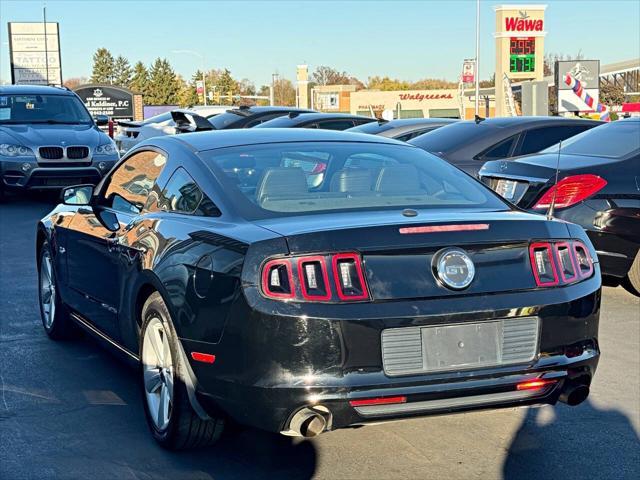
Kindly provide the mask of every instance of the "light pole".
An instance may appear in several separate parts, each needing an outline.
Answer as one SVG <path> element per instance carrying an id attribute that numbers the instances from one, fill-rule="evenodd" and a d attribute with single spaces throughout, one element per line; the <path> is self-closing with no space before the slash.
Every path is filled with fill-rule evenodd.
<path id="1" fill-rule="evenodd" d="M 207 106 L 207 94 L 206 83 L 205 64 L 204 55 L 201 54 L 195 51 L 189 50 L 172 50 L 171 52 L 175 54 L 189 54 L 200 58 L 201 62 L 201 68 L 203 87 L 203 92 L 204 106 Z"/>
<path id="2" fill-rule="evenodd" d="M 479 115 L 479 77 L 480 73 L 479 64 L 479 57 L 480 27 L 480 0 L 476 0 L 476 44 L 475 67 L 475 113 L 476 119 Z"/>

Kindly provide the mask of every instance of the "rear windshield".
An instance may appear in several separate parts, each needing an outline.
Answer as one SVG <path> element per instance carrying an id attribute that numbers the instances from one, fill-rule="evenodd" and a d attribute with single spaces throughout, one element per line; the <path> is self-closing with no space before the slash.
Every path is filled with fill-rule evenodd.
<path id="1" fill-rule="evenodd" d="M 562 142 L 562 153 L 589 156 L 593 156 L 609 158 L 622 158 L 640 149 L 640 121 L 628 121 L 622 120 L 596 127 L 588 130 L 572 137 Z M 559 145 L 557 144 L 542 151 L 542 153 L 548 153 L 557 152 Z"/>
<path id="2" fill-rule="evenodd" d="M 433 208 L 506 210 L 506 205 L 486 187 L 446 162 L 419 149 L 408 146 L 349 142 L 303 142 L 293 143 L 267 144 L 225 148 L 201 152 L 201 156 L 222 182 L 229 195 L 247 218 L 256 219 L 278 216 L 339 211 L 374 210 L 412 208 Z"/>
<path id="3" fill-rule="evenodd" d="M 213 125 L 215 129 L 223 129 L 228 128 L 228 126 L 236 122 L 249 115 L 249 113 L 245 111 L 240 112 L 240 110 L 233 111 L 228 111 L 224 113 L 219 114 L 207 119 Z"/>
<path id="4" fill-rule="evenodd" d="M 364 124 L 348 129 L 349 132 L 365 133 L 370 134 L 378 134 L 393 128 L 395 127 L 389 123 L 391 122 L 377 122 L 375 121 Z"/>
<path id="5" fill-rule="evenodd" d="M 93 121 L 90 115 L 79 98 L 74 95 L 56 95 L 39 94 L 35 95 L 0 95 L 0 124 L 30 124 L 34 123 L 71 124 L 91 124 Z"/>
<path id="6" fill-rule="evenodd" d="M 447 152 L 452 151 L 459 147 L 466 145 L 485 135 L 490 133 L 489 129 L 481 124 L 477 124 L 472 121 L 463 121 L 444 126 L 434 131 L 431 131 L 410 140 L 409 143 L 417 146 L 429 152 Z"/>

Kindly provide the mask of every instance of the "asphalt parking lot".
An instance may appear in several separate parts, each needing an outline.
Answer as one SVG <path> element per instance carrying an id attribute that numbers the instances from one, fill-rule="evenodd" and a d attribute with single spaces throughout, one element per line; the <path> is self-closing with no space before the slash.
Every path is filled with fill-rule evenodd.
<path id="1" fill-rule="evenodd" d="M 147 432 L 135 373 L 88 338 L 58 344 L 48 340 L 41 326 L 36 299 L 36 273 L 34 262 L 35 221 L 53 206 L 54 199 L 47 197 L 15 198 L 0 207 L 0 479 L 43 478 L 143 479 L 152 478 L 324 478 L 328 479 L 437 478 L 640 478 L 640 301 L 620 288 L 605 288 L 600 327 L 601 361 L 588 401 L 573 409 L 564 405 L 531 409 L 511 409 L 411 420 L 329 433 L 311 441 L 299 441 L 251 430 L 232 432 L 215 448 L 173 454 L 158 447 Z"/>

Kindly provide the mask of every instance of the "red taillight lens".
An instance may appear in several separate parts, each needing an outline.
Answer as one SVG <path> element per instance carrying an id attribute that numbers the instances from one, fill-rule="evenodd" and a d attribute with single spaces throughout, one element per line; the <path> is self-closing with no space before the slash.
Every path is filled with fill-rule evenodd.
<path id="1" fill-rule="evenodd" d="M 361 263 L 360 256 L 354 253 L 346 253 L 344 254 L 337 254 L 333 256 L 332 263 L 334 278 L 336 285 L 338 297 L 342 300 L 348 301 L 369 299 L 369 296 L 365 281 Z"/>
<path id="2" fill-rule="evenodd" d="M 559 181 L 558 184 L 546 191 L 533 207 L 535 209 L 544 209 L 549 208 L 555 196 L 555 209 L 565 208 L 576 204 L 595 194 L 607 185 L 607 181 L 598 176 L 590 174 L 582 174 L 566 177 Z"/>
<path id="3" fill-rule="evenodd" d="M 550 286 L 554 286 L 558 284 L 558 276 L 555 263 L 553 256 L 551 244 L 547 242 L 540 242 L 531 244 L 529 249 L 531 264 L 535 280 L 537 285 L 543 287 Z"/>
<path id="4" fill-rule="evenodd" d="M 267 262 L 264 266 L 262 272 L 262 290 L 267 297 L 279 299 L 289 299 L 295 297 L 295 288 L 293 280 L 291 265 L 289 259 L 276 259 Z"/>

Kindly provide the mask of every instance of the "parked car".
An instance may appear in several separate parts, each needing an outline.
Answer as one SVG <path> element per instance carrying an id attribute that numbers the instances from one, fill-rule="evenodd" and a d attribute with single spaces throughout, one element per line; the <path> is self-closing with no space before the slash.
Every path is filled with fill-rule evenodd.
<path id="1" fill-rule="evenodd" d="M 258 125 L 254 128 L 312 128 L 334 130 L 340 131 L 352 128 L 356 125 L 362 125 L 376 122 L 376 118 L 355 115 L 336 113 L 306 113 L 292 112 L 287 115 L 281 116 Z"/>
<path id="2" fill-rule="evenodd" d="M 349 129 L 350 132 L 371 134 L 396 139 L 402 141 L 407 141 L 413 138 L 441 127 L 458 121 L 459 120 L 444 118 L 408 118 L 389 121 L 381 120 Z"/>
<path id="3" fill-rule="evenodd" d="M 97 183 L 119 158 L 113 141 L 98 128 L 97 124 L 107 124 L 107 117 L 99 117 L 96 123 L 78 96 L 73 92 L 65 88 L 42 86 L 0 85 L 0 200 L 8 190 L 55 189 L 78 183 Z"/>
<path id="4" fill-rule="evenodd" d="M 172 110 L 141 121 L 119 121 L 114 137 L 115 142 L 119 152 L 123 154 L 140 142 L 153 137 L 165 135 L 173 135 L 177 133 L 176 128 L 176 123 L 173 118 Z M 229 109 L 229 106 L 195 106 L 184 110 L 208 119 L 225 112 Z"/>
<path id="5" fill-rule="evenodd" d="M 598 338 L 601 278 L 596 254 L 582 227 L 518 210 L 489 189 L 442 160 L 408 144 L 369 135 L 310 129 L 250 129 L 156 137 L 135 147 L 99 185 L 66 188 L 63 203 L 40 221 L 37 235 L 40 305 L 45 332 L 54 340 L 71 335 L 75 326 L 82 326 L 140 367 L 139 380 L 147 422 L 154 438 L 168 449 L 208 444 L 219 438 L 227 419 L 282 434 L 310 437 L 330 430 L 395 419 L 472 410 L 565 402 L 573 406 L 586 399 L 599 357 Z M 309 188 L 305 170 L 296 166 L 298 159 L 327 164 L 320 184 Z"/>
<path id="6" fill-rule="evenodd" d="M 563 142 L 560 155 L 558 144 L 537 154 L 516 158 L 509 161 L 495 161 L 486 163 L 480 171 L 482 181 L 519 207 L 545 214 L 555 200 L 553 213 L 556 217 L 581 225 L 586 231 L 597 251 L 605 280 L 615 285 L 622 282 L 630 292 L 640 295 L 640 119 L 629 119 L 606 124 L 585 132 Z M 555 176 L 559 164 L 557 186 Z"/>
<path id="7" fill-rule="evenodd" d="M 231 129 L 250 128 L 273 119 L 292 113 L 314 113 L 313 110 L 282 106 L 241 106 L 241 107 L 230 109 L 226 113 L 218 115 L 210 120 L 215 130 Z"/>
<path id="8" fill-rule="evenodd" d="M 565 139 L 601 124 L 601 122 L 581 119 L 572 119 L 561 117 L 507 117 L 485 119 L 481 121 L 462 121 L 443 127 L 410 140 L 410 143 L 439 156 L 472 175 L 476 175 L 484 162 L 538 152 Z"/>

